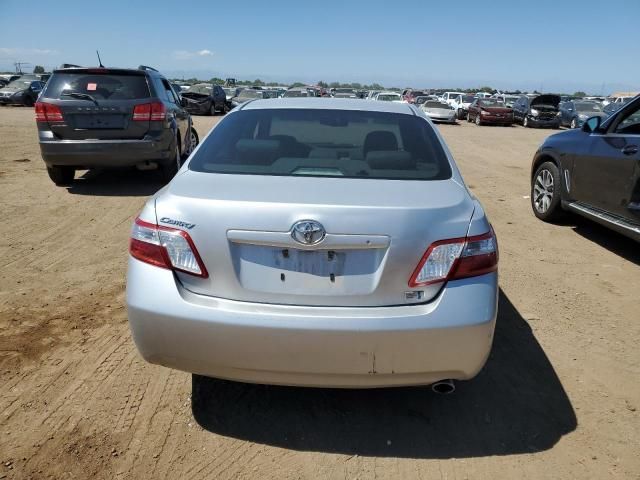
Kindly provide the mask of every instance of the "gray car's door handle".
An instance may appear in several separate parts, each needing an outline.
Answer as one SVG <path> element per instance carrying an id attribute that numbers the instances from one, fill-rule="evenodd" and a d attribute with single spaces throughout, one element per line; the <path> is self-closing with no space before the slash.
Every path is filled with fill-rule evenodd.
<path id="1" fill-rule="evenodd" d="M 638 147 L 637 145 L 627 145 L 622 149 L 622 153 L 625 155 L 632 155 L 638 153 L 639 148 Z"/>

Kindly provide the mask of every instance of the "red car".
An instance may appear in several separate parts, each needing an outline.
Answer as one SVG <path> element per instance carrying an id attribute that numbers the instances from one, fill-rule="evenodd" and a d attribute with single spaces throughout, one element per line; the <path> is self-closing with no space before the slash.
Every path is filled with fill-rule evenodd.
<path id="1" fill-rule="evenodd" d="M 490 124 L 511 126 L 514 122 L 513 110 L 509 108 L 500 100 L 492 98 L 486 98 L 482 99 L 477 99 L 473 101 L 468 110 L 467 121 L 474 122 L 478 125 Z"/>

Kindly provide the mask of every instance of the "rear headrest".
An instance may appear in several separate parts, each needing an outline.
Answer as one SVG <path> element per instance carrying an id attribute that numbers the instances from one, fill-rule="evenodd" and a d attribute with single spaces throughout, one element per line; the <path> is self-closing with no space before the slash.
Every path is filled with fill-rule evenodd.
<path id="1" fill-rule="evenodd" d="M 398 143 L 395 135 L 389 131 L 373 131 L 368 133 L 365 139 L 363 147 L 363 153 L 366 158 L 369 151 L 392 151 L 398 149 Z"/>
<path id="2" fill-rule="evenodd" d="M 414 160 L 409 152 L 394 150 L 392 151 L 372 151 L 366 154 L 366 161 L 369 165 L 371 169 L 404 170 L 414 169 L 416 165 L 416 161 Z"/>
<path id="3" fill-rule="evenodd" d="M 276 140 L 246 139 L 242 139 L 237 142 L 235 147 L 238 154 L 238 158 L 242 163 L 253 164 L 272 164 L 280 155 L 280 142 Z"/>

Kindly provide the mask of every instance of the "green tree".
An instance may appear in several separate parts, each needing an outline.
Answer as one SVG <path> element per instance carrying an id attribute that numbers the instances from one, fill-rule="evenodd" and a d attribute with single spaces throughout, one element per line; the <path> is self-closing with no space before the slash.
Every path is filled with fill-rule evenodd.
<path id="1" fill-rule="evenodd" d="M 33 73 L 36 74 L 44 74 L 45 72 L 44 66 L 36 65 L 33 70 Z"/>
<path id="2" fill-rule="evenodd" d="M 588 95 L 583 91 L 577 91 L 572 95 L 575 97 L 584 97 Z"/>
<path id="3" fill-rule="evenodd" d="M 303 87 L 305 86 L 305 84 L 300 82 L 296 82 L 292 84 L 291 85 L 292 88 Z"/>
<path id="4" fill-rule="evenodd" d="M 322 88 L 328 88 L 329 85 L 325 82 L 321 80 L 317 82 L 317 86 L 321 87 Z"/>
<path id="5" fill-rule="evenodd" d="M 208 83 L 210 83 L 216 85 L 222 85 L 226 82 L 222 79 L 217 77 L 214 77 L 210 79 Z"/>

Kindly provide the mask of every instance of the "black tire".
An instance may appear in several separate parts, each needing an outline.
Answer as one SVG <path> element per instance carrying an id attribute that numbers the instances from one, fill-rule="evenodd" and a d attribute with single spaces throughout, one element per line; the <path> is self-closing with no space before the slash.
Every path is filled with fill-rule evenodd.
<path id="1" fill-rule="evenodd" d="M 526 114 L 523 118 L 523 127 L 528 128 L 530 128 L 530 125 L 527 117 Z"/>
<path id="2" fill-rule="evenodd" d="M 532 179 L 530 196 L 532 209 L 535 216 L 540 219 L 546 222 L 552 222 L 558 219 L 562 215 L 561 200 L 561 182 L 559 169 L 554 162 L 543 162 L 537 169 Z"/>
<path id="3" fill-rule="evenodd" d="M 468 123 L 472 123 L 472 118 L 470 112 L 468 112 L 467 115 L 466 119 Z"/>
<path id="4" fill-rule="evenodd" d="M 47 167 L 47 172 L 51 180 L 58 186 L 66 186 L 72 184 L 74 180 L 75 174 L 75 168 L 67 166 L 53 166 L 51 167 Z"/>
<path id="5" fill-rule="evenodd" d="M 577 123 L 575 118 L 573 118 L 570 125 L 570 128 L 573 129 L 577 128 Z"/>
<path id="6" fill-rule="evenodd" d="M 179 147 L 179 143 L 176 138 L 175 156 L 168 162 L 160 165 L 160 169 L 163 181 L 167 183 L 176 175 L 179 169 L 182 164 L 182 160 L 180 151 Z"/>
<path id="7" fill-rule="evenodd" d="M 199 137 L 197 132 L 194 127 L 191 127 L 190 131 L 190 135 L 188 141 L 188 148 L 182 158 L 184 163 L 184 159 L 185 161 L 197 146 L 199 143 Z"/>
<path id="8" fill-rule="evenodd" d="M 24 106 L 28 107 L 32 107 L 34 106 L 34 102 L 32 98 L 28 96 L 24 98 L 23 102 Z"/>
<path id="9" fill-rule="evenodd" d="M 478 113 L 477 112 L 475 119 L 475 123 L 477 126 L 481 126 L 482 124 L 481 115 Z"/>
<path id="10" fill-rule="evenodd" d="M 217 112 L 216 111 L 215 106 L 215 102 L 212 101 L 211 104 L 208 114 L 208 115 L 213 116 L 215 116 Z"/>

